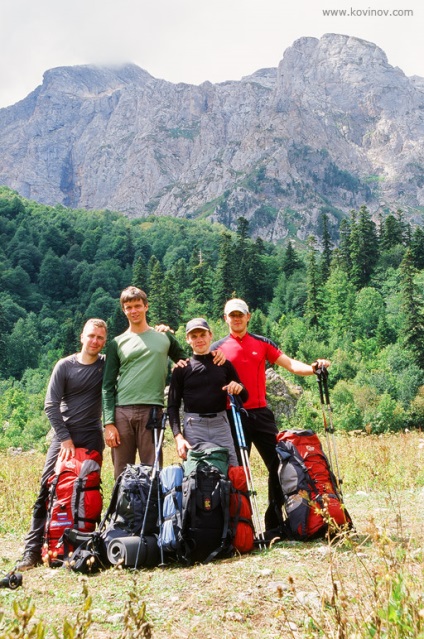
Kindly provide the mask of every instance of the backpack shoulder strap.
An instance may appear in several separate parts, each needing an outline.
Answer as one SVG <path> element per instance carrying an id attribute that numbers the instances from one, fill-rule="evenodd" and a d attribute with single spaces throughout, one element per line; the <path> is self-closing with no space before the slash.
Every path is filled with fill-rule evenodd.
<path id="1" fill-rule="evenodd" d="M 99 530 L 102 531 L 106 525 L 106 522 L 112 519 L 112 515 L 116 510 L 117 501 L 120 488 L 122 480 L 122 472 L 117 479 L 114 486 L 110 502 L 105 514 L 102 520 L 99 525 Z"/>

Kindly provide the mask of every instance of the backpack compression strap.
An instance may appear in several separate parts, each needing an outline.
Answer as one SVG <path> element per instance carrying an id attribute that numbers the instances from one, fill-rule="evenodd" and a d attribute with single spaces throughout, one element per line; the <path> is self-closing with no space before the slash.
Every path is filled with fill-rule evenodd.
<path id="1" fill-rule="evenodd" d="M 203 563 L 208 563 L 217 557 L 222 550 L 230 551 L 231 547 L 231 544 L 228 539 L 230 524 L 230 516 L 229 512 L 230 508 L 230 500 L 231 482 L 222 476 L 219 481 L 219 485 L 221 500 L 221 505 L 224 517 L 224 522 L 220 546 L 209 555 Z"/>

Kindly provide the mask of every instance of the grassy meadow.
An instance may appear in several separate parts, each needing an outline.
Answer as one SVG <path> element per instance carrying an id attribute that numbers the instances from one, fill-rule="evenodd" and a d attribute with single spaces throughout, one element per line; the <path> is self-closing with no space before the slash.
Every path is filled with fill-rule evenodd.
<path id="1" fill-rule="evenodd" d="M 38 568 L 24 574 L 23 587 L 16 590 L 0 589 L 0 639 L 16 637 L 43 638 L 135 639 L 141 637 L 159 639 L 258 639 L 330 637 L 335 639 L 378 638 L 424 638 L 424 437 L 419 431 L 383 435 L 338 435 L 336 439 L 339 464 L 344 480 L 343 487 L 345 502 L 355 525 L 354 533 L 328 541 L 274 543 L 269 549 L 203 566 L 183 567 L 179 565 L 136 571 L 113 568 L 85 577 L 60 569 Z M 0 569 L 7 572 L 21 553 L 44 459 L 38 452 L 0 455 Z M 260 458 L 252 454 L 252 466 L 261 514 L 265 511 L 266 477 Z M 107 506 L 113 483 L 110 459 L 106 452 L 103 473 L 104 501 Z M 173 444 L 168 440 L 165 445 L 165 464 L 177 462 Z"/>

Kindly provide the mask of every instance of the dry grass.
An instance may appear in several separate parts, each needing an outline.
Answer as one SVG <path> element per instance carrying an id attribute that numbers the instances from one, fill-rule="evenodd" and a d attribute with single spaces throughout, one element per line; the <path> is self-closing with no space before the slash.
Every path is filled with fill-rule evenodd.
<path id="1" fill-rule="evenodd" d="M 419 432 L 375 437 L 337 437 L 338 458 L 344 477 L 344 499 L 356 526 L 356 534 L 347 539 L 329 543 L 324 541 L 279 543 L 266 550 L 204 566 L 182 567 L 177 565 L 138 571 L 110 569 L 88 578 L 88 590 L 92 598 L 91 610 L 92 620 L 87 636 L 96 639 L 123 636 L 124 607 L 131 597 L 146 602 L 147 618 L 153 624 L 153 638 L 210 639 L 332 637 L 352 639 L 358 637 L 423 637 L 424 605 L 422 598 L 424 525 L 424 439 Z M 1 487 L 0 500 L 2 548 L 0 554 L 1 567 L 7 571 L 19 555 L 43 460 L 42 455 L 26 455 L 1 457 Z M 74 622 L 84 599 L 80 577 L 65 570 L 40 567 L 24 575 L 24 587 L 16 591 L 0 590 L 4 608 L 10 617 L 12 603 L 29 595 L 35 607 L 35 618 L 44 619 L 48 627 L 47 637 L 53 637 L 53 626 L 60 630 L 65 619 Z M 261 512 L 265 509 L 266 480 L 261 461 L 252 455 L 252 464 Z M 107 454 L 103 471 L 105 503 L 112 488 L 111 465 Z M 168 443 L 165 448 L 165 465 L 176 461 L 173 446 Z M 391 599 L 391 622 L 384 619 Z"/>

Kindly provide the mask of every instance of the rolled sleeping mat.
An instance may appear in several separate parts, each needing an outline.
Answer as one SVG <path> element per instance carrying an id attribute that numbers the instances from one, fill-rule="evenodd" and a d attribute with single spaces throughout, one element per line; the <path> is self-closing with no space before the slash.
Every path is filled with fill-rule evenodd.
<path id="1" fill-rule="evenodd" d="M 110 545 L 115 539 L 119 538 L 130 537 L 131 535 L 125 530 L 121 528 L 110 525 L 102 531 L 100 538 L 101 544 L 100 543 L 101 557 L 105 563 L 110 563 L 108 556 L 108 549 Z M 139 539 L 139 537 L 136 538 Z"/>
<path id="2" fill-rule="evenodd" d="M 109 562 L 113 565 L 121 565 L 124 567 L 153 567 L 158 565 L 160 560 L 160 553 L 157 541 L 157 537 L 153 535 L 143 536 L 144 537 L 134 536 L 116 538 L 109 543 L 107 549 L 107 555 Z"/>

